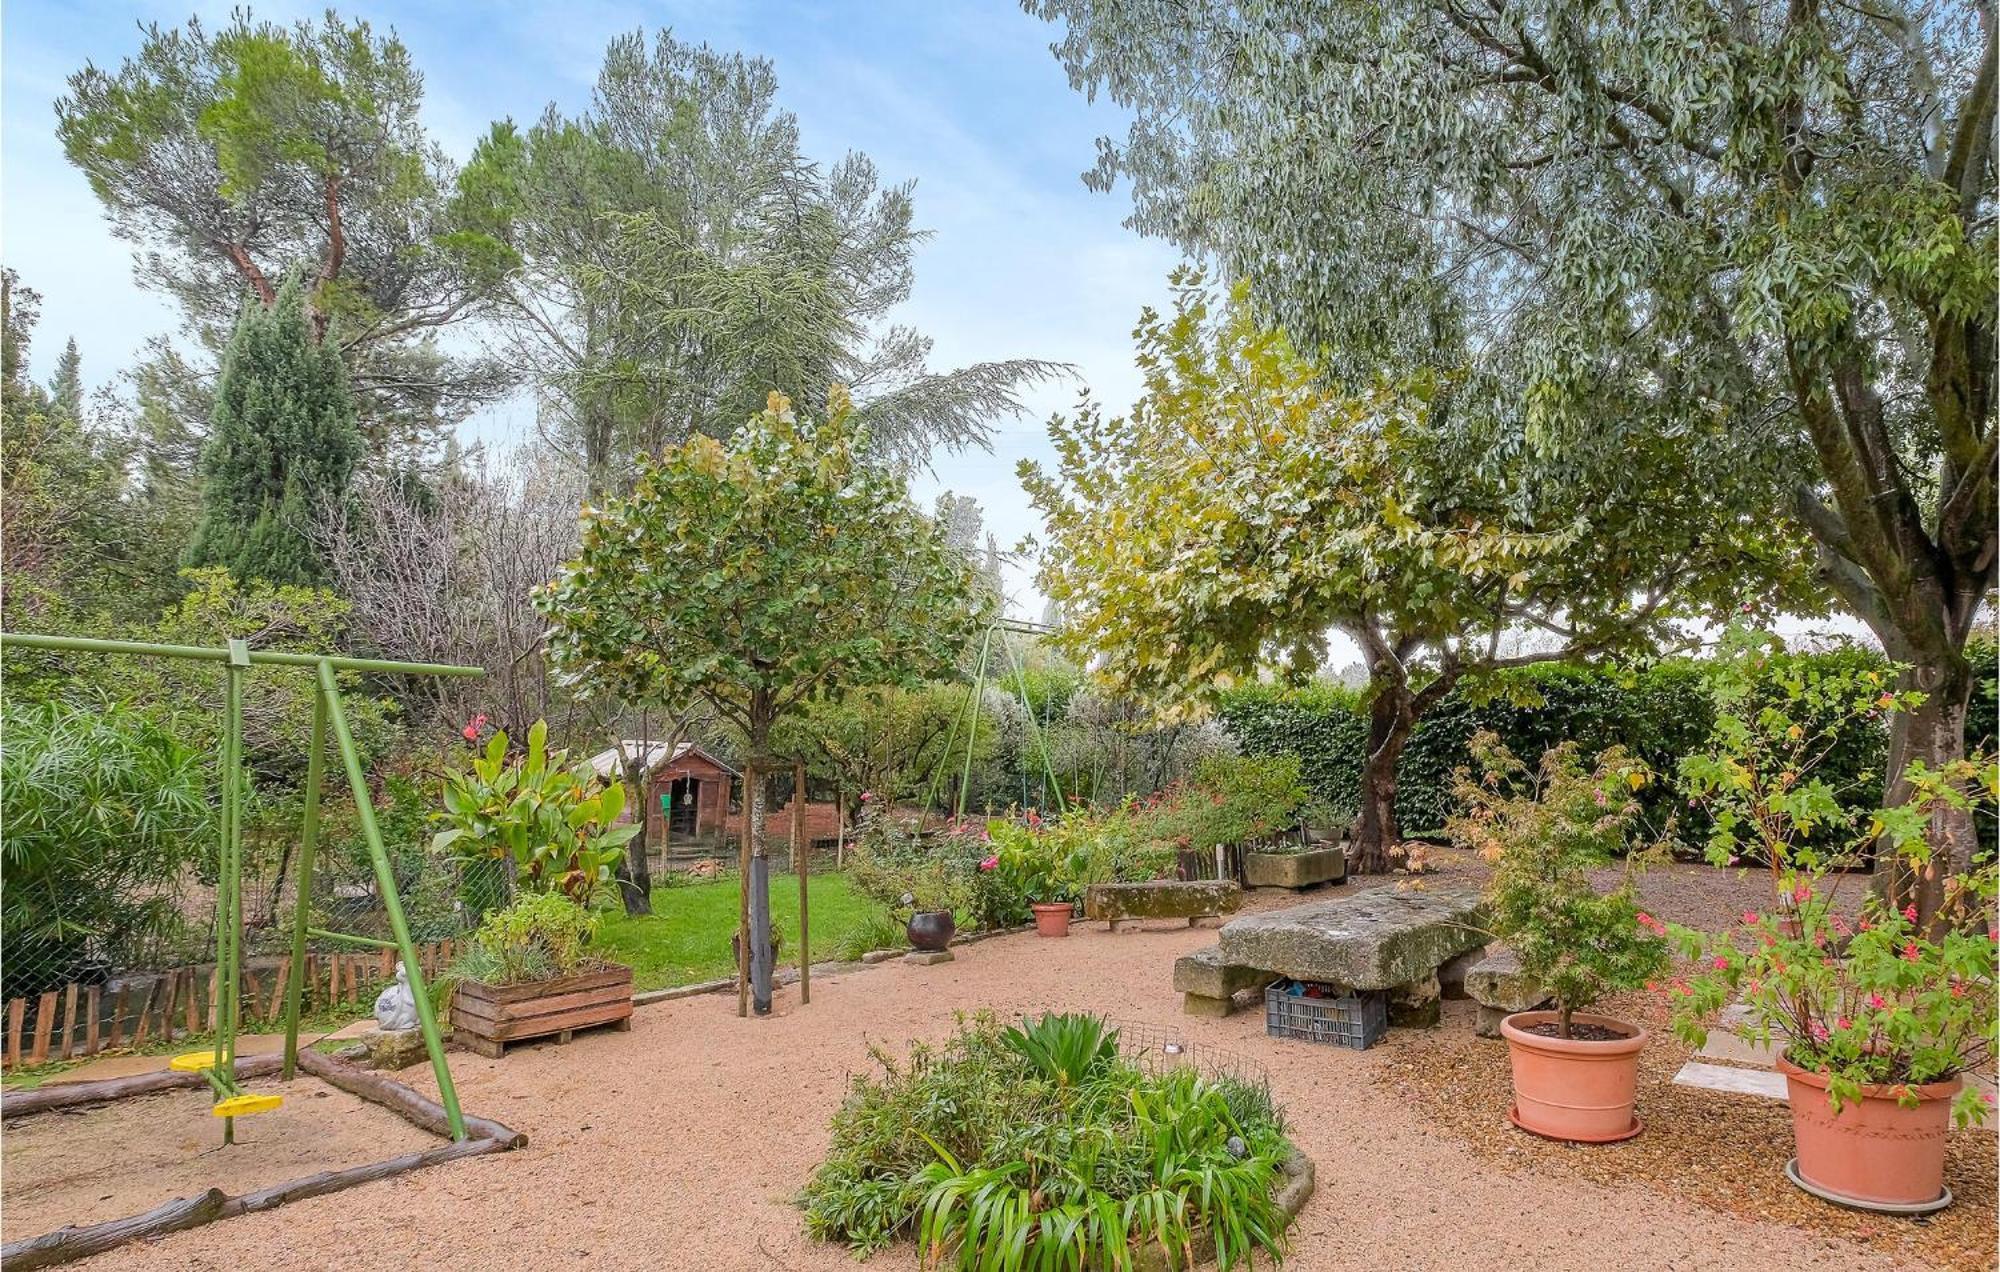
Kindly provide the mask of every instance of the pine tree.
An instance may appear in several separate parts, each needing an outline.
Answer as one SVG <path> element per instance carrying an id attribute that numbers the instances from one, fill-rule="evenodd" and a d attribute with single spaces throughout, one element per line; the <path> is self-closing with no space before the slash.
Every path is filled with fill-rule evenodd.
<path id="1" fill-rule="evenodd" d="M 185 556 L 189 565 L 221 564 L 243 579 L 261 578 L 275 584 L 310 585 L 324 579 L 323 565 L 308 535 L 311 522 L 326 500 L 343 498 L 362 448 L 354 402 L 338 352 L 313 339 L 299 281 L 289 278 L 268 307 L 252 302 L 241 316 L 224 353 L 216 392 L 210 439 L 203 455 L 202 514 Z"/>
<path id="2" fill-rule="evenodd" d="M 83 406 L 83 390 L 80 373 L 80 355 L 74 336 L 68 341 L 58 361 L 49 389 L 53 410 L 73 421 L 81 421 Z"/>

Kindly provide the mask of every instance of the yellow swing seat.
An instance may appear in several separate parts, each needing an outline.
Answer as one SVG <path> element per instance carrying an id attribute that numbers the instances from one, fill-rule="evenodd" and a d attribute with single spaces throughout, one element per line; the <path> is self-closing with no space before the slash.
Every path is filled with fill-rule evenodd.
<path id="1" fill-rule="evenodd" d="M 282 1106 L 283 1097 L 278 1095 L 245 1093 L 230 1097 L 212 1105 L 211 1116 L 226 1118 L 251 1115 L 270 1111 Z"/>
<path id="2" fill-rule="evenodd" d="M 182 1072 L 198 1072 L 210 1069 L 216 1064 L 212 1050 L 203 1052 L 187 1053 L 173 1057 L 170 1061 L 170 1070 Z M 225 1061 L 231 1058 L 225 1054 Z"/>

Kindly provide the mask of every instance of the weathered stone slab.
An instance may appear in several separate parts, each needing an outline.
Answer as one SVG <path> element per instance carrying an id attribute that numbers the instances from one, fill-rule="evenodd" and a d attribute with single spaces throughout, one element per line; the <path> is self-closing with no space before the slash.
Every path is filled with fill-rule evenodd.
<path id="1" fill-rule="evenodd" d="M 1226 964 L 1259 968 L 1299 979 L 1325 982 L 1357 989 L 1386 989 L 1428 979 L 1445 960 L 1484 943 L 1479 893 L 1471 888 L 1399 888 L 1385 885 L 1361 893 L 1236 918 L 1222 928 L 1218 945 Z"/>
<path id="2" fill-rule="evenodd" d="M 1236 1006 L 1233 997 L 1214 997 L 1192 993 L 1183 993 L 1183 1012 L 1188 1015 L 1211 1018 L 1226 1018 L 1235 1012 Z"/>
<path id="3" fill-rule="evenodd" d="M 365 1048 L 365 1063 L 369 1068 L 399 1070 L 429 1058 L 422 1033 L 419 1029 L 397 1030 L 383 1030 L 378 1028 L 359 1035 L 356 1043 Z"/>
<path id="4" fill-rule="evenodd" d="M 1434 1028 L 1441 1020 L 1441 992 L 1438 978 L 1434 975 L 1393 988 L 1387 994 L 1387 1019 L 1390 1026 L 1405 1028 Z"/>
<path id="5" fill-rule="evenodd" d="M 1278 978 L 1276 973 L 1248 967 L 1224 964 L 1219 946 L 1210 946 L 1176 959 L 1173 970 L 1172 986 L 1176 991 L 1216 999 L 1225 999 L 1242 990 L 1260 990 Z"/>
<path id="6" fill-rule="evenodd" d="M 1344 849 L 1337 845 L 1296 852 L 1276 853 L 1245 852 L 1244 857 L 1244 874 L 1246 882 L 1253 887 L 1280 887 L 1297 890 L 1328 883 L 1344 882 L 1346 878 L 1346 857 Z"/>
<path id="7" fill-rule="evenodd" d="M 1685 1063 L 1673 1079 L 1676 1084 L 1728 1093 L 1780 1100 L 1787 1099 L 1786 1079 L 1776 1071 L 1710 1064 L 1691 1059 Z"/>
<path id="8" fill-rule="evenodd" d="M 1523 973 L 1517 954 L 1505 946 L 1491 946 L 1485 956 L 1466 971 L 1464 983 L 1467 995 L 1483 1006 L 1508 1014 L 1537 1009 L 1549 1001 L 1549 996 L 1542 986 Z"/>
<path id="9" fill-rule="evenodd" d="M 1453 1001 L 1466 1000 L 1469 996 L 1465 984 L 1468 971 L 1486 957 L 1486 949 L 1481 947 L 1462 952 L 1439 966 L 1438 973 L 1443 999 Z"/>
<path id="10" fill-rule="evenodd" d="M 1085 889 L 1084 912 L 1087 919 L 1114 922 L 1148 919 L 1195 919 L 1233 913 L 1241 906 L 1242 889 L 1232 881 L 1193 880 L 1151 880 L 1146 882 L 1094 884 Z"/>
<path id="11" fill-rule="evenodd" d="M 911 951 L 903 956 L 904 962 L 921 966 L 930 966 L 953 961 L 955 956 L 950 949 L 934 951 Z"/>

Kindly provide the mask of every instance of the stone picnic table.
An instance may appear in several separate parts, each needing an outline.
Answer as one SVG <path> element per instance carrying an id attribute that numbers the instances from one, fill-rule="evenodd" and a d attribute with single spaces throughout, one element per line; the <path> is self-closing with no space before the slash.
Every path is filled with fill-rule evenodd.
<path id="1" fill-rule="evenodd" d="M 1441 993 L 1437 969 L 1451 959 L 1487 944 L 1480 894 L 1475 887 L 1431 887 L 1419 883 L 1376 887 L 1360 893 L 1237 917 L 1220 928 L 1217 945 L 1176 961 L 1173 986 L 1182 993 L 1185 1012 L 1220 1017 L 1234 1011 L 1233 994 L 1283 978 L 1325 983 L 1356 991 L 1387 991 L 1391 1024 L 1422 1027 L 1437 1023 Z"/>

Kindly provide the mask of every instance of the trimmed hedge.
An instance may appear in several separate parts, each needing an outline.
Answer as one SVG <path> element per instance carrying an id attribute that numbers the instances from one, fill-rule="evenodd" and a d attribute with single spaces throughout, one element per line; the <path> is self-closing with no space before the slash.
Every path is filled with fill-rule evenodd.
<path id="1" fill-rule="evenodd" d="M 1406 836 L 1438 836 L 1454 807 L 1448 790 L 1452 768 L 1467 762 L 1466 741 L 1481 728 L 1490 728 L 1518 755 L 1531 760 L 1556 743 L 1574 738 L 1586 756 L 1620 743 L 1662 775 L 1675 773 L 1680 758 L 1706 745 L 1715 718 L 1698 660 L 1667 660 L 1636 672 L 1557 662 L 1509 672 L 1479 695 L 1456 689 L 1419 721 L 1402 755 L 1398 776 L 1398 817 Z M 1318 683 L 1298 690 L 1260 684 L 1231 692 L 1218 705 L 1218 716 L 1246 754 L 1297 753 L 1314 794 L 1351 813 L 1358 797 L 1367 726 L 1360 692 Z M 1886 728 L 1855 728 L 1838 742 L 1824 775 L 1837 786 L 1857 780 L 1856 802 L 1878 799 L 1886 748 Z M 1972 746 L 1994 747 L 1996 708 L 1993 645 L 1981 644 L 1969 651 L 1982 678 L 1971 705 L 1967 737 Z M 1679 798 L 1674 783 L 1659 781 L 1641 793 L 1651 825 L 1660 826 L 1673 813 L 1681 841 L 1696 845 L 1706 839 L 1706 826 Z M 1887 665 L 1877 652 L 1851 648 L 1790 658 L 1875 667 Z"/>

